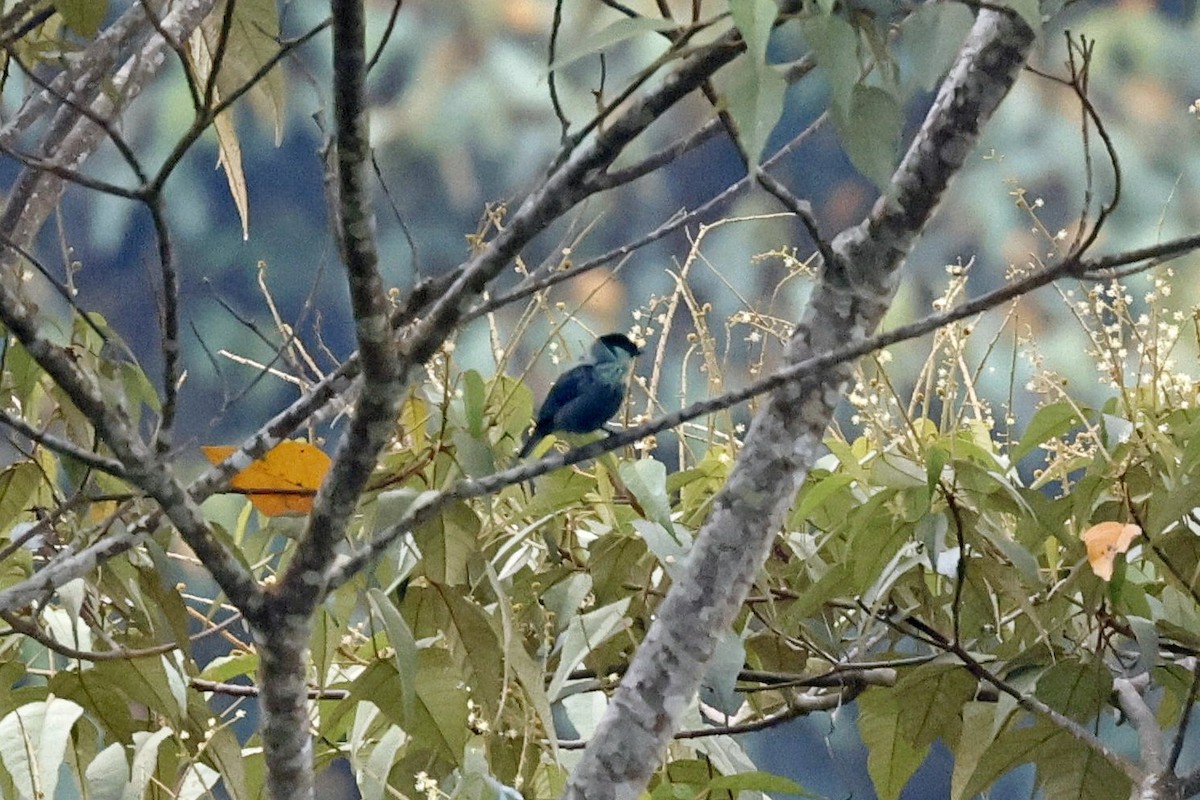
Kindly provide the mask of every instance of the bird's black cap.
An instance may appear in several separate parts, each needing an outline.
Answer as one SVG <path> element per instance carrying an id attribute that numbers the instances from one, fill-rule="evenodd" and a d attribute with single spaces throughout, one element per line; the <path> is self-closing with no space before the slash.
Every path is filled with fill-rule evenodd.
<path id="1" fill-rule="evenodd" d="M 636 344 L 625 335 L 618 333 L 605 334 L 599 338 L 600 342 L 611 351 L 618 349 L 623 350 L 632 356 L 636 356 L 640 355 L 641 351 Z"/>

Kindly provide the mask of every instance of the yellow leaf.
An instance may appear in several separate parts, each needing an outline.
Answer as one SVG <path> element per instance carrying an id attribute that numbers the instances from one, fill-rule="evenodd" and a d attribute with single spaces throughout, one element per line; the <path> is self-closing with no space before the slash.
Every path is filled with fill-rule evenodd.
<path id="1" fill-rule="evenodd" d="M 313 498 L 330 465 L 330 458 L 314 445 L 301 441 L 284 441 L 236 474 L 231 481 L 232 490 L 246 495 L 257 510 L 267 516 L 304 515 L 312 510 Z M 210 463 L 217 464 L 239 449 L 231 446 L 203 446 L 202 451 Z"/>
<path id="2" fill-rule="evenodd" d="M 1104 581 L 1111 581 L 1116 555 L 1127 551 L 1133 540 L 1141 534 L 1140 526 L 1133 524 L 1125 524 L 1113 521 L 1106 521 L 1093 526 L 1081 534 L 1081 538 L 1086 544 L 1088 561 L 1094 573 Z"/>

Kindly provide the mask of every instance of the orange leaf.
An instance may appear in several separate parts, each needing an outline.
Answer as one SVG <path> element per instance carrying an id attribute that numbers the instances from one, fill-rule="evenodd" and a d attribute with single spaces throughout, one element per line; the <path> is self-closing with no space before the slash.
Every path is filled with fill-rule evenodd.
<path id="1" fill-rule="evenodd" d="M 235 491 L 246 495 L 257 510 L 267 516 L 304 515 L 312 511 L 313 498 L 330 465 L 330 458 L 314 445 L 301 441 L 284 441 L 266 453 L 261 459 L 251 462 L 232 478 L 231 487 Z M 203 446 L 202 451 L 210 463 L 217 464 L 239 449 L 231 446 Z"/>
<path id="2" fill-rule="evenodd" d="M 1104 581 L 1109 581 L 1112 577 L 1116 555 L 1127 551 L 1133 540 L 1142 533 L 1140 526 L 1133 524 L 1125 524 L 1113 521 L 1107 521 L 1096 524 L 1082 533 L 1081 538 L 1086 544 L 1088 561 L 1094 573 Z"/>

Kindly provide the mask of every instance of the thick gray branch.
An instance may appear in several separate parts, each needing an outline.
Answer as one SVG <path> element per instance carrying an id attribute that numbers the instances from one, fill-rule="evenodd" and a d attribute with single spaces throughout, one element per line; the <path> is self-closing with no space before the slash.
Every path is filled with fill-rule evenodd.
<path id="1" fill-rule="evenodd" d="M 268 795 L 277 800 L 305 800 L 314 796 L 307 674 L 312 614 L 326 592 L 322 574 L 345 536 L 346 528 L 379 453 L 393 431 L 401 388 L 399 360 L 389 314 L 390 309 L 379 267 L 368 169 L 370 149 L 366 102 L 365 16 L 363 0 L 332 0 L 332 11 L 337 179 L 337 225 L 355 325 L 362 382 L 352 419 L 310 513 L 307 529 L 288 568 L 272 592 L 262 614 L 250 619 L 261 658 L 260 679 L 264 717 L 262 733 L 268 772 Z"/>
<path id="2" fill-rule="evenodd" d="M 776 391 L 754 420 L 734 470 L 697 539 L 680 578 L 673 585 L 566 790 L 566 798 L 633 800 L 641 794 L 694 694 L 718 639 L 731 625 L 799 487 L 818 454 L 822 438 L 850 374 L 850 364 L 842 364 Z M 982 11 L 956 63 L 886 193 L 863 223 L 837 236 L 833 248 L 837 263 L 825 265 L 824 275 L 788 347 L 787 360 L 794 364 L 870 335 L 889 306 L 898 269 L 953 176 L 975 144 L 980 130 L 1011 86 L 1033 42 L 1033 33 L 1015 17 Z"/>
<path id="3" fill-rule="evenodd" d="M 232 602 L 244 608 L 256 598 L 256 584 L 237 558 L 212 535 L 204 519 L 169 468 L 152 457 L 118 398 L 98 382 L 96 376 L 80 369 L 72 355 L 45 335 L 46 326 L 35 305 L 27 301 L 19 276 L 22 250 L 27 250 L 66 187 L 63 179 L 45 170 L 26 168 L 19 177 L 0 217 L 0 239 L 13 245 L 0 250 L 0 319 L 87 418 L 124 467 L 129 480 L 157 500 L 192 549 L 203 559 Z M 143 45 L 111 76 L 106 76 L 108 91 L 100 92 L 101 79 L 81 80 L 81 96 L 65 98 L 55 117 L 43 150 L 44 158 L 74 170 L 97 148 L 104 130 L 95 120 L 113 121 L 160 69 L 171 46 L 160 34 L 149 35 L 150 22 L 142 18 L 140 23 L 148 32 Z M 213 0 L 188 0 L 177 5 L 163 21 L 162 29 L 177 40 L 186 38 L 212 8 Z M 122 30 L 121 42 L 132 35 Z"/>

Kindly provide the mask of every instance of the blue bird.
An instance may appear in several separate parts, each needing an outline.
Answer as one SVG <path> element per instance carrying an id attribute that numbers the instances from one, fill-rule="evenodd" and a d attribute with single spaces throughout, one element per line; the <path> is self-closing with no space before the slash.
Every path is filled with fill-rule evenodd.
<path id="1" fill-rule="evenodd" d="M 618 411 L 626 393 L 626 386 L 635 358 L 642 351 L 625 334 L 611 333 L 600 337 L 592 346 L 590 360 L 573 367 L 558 378 L 547 395 L 537 415 L 534 428 L 526 438 L 517 458 L 524 458 L 543 437 L 555 432 L 582 434 L 601 429 Z"/>

